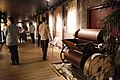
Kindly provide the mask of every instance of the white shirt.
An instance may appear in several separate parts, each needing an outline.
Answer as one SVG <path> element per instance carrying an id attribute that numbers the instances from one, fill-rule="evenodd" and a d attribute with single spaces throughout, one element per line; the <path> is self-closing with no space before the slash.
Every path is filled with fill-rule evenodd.
<path id="1" fill-rule="evenodd" d="M 40 26 L 39 24 L 39 33 L 41 37 L 41 40 L 46 40 L 50 38 L 51 40 L 51 37 L 49 27 L 44 21 Z"/>
<path id="2" fill-rule="evenodd" d="M 35 26 L 33 25 L 31 25 L 29 26 L 30 30 L 29 28 L 30 33 L 34 33 L 35 29 Z"/>

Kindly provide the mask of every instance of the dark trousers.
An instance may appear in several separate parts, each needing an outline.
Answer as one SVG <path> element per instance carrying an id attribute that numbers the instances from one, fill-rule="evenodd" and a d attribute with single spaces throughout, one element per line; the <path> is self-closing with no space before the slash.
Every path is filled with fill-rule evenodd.
<path id="1" fill-rule="evenodd" d="M 17 64 L 19 63 L 19 59 L 18 50 L 18 45 L 14 45 L 12 46 L 8 46 L 9 50 L 11 54 L 11 59 L 12 63 Z"/>
<path id="2" fill-rule="evenodd" d="M 41 46 L 41 37 L 39 33 L 38 34 L 38 42 L 37 40 L 38 47 Z"/>
<path id="3" fill-rule="evenodd" d="M 19 39 L 21 44 L 22 40 L 24 40 L 26 43 L 27 41 L 27 34 L 25 33 L 20 33 Z"/>
<path id="4" fill-rule="evenodd" d="M 33 44 L 34 43 L 35 43 L 34 33 L 30 33 L 31 39 Z"/>
<path id="5" fill-rule="evenodd" d="M 49 40 L 49 39 L 45 40 L 41 40 L 41 44 L 43 55 L 43 60 L 45 60 L 47 56 L 47 51 Z"/>

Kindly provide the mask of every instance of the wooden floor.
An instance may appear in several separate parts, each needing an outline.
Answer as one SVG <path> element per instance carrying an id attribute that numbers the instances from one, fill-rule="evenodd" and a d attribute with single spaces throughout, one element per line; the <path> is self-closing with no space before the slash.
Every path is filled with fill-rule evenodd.
<path id="1" fill-rule="evenodd" d="M 48 60 L 46 61 L 42 61 L 42 52 L 40 47 L 36 47 L 38 46 L 36 44 L 26 43 L 22 43 L 20 44 L 19 45 L 19 51 L 20 65 L 16 66 L 14 65 L 10 65 L 10 52 L 9 54 L 7 47 L 4 45 L 3 44 L 2 49 L 0 53 L 1 54 L 2 54 L 0 58 L 0 80 L 62 80 L 51 68 L 49 65 L 50 63 L 59 62 L 61 61 L 59 56 L 60 50 L 59 50 L 55 48 L 54 48 L 53 52 L 54 50 L 53 57 L 52 54 L 52 49 L 49 45 L 48 54 Z"/>

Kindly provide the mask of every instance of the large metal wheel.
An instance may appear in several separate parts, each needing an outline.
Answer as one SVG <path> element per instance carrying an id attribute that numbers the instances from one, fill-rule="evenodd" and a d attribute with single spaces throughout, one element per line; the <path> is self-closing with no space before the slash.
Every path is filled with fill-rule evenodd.
<path id="1" fill-rule="evenodd" d="M 92 56 L 88 58 L 84 66 L 84 74 L 87 79 L 88 80 L 102 80 L 109 79 L 107 78 L 113 76 L 114 72 L 113 64 L 110 63 L 112 63 L 112 59 L 110 55 L 105 55 L 98 53 L 93 54 Z"/>
<path id="2" fill-rule="evenodd" d="M 63 62 L 66 63 L 68 62 L 64 55 L 66 53 L 68 53 L 68 47 L 66 46 L 64 46 L 61 51 L 60 53 L 60 57 Z"/>

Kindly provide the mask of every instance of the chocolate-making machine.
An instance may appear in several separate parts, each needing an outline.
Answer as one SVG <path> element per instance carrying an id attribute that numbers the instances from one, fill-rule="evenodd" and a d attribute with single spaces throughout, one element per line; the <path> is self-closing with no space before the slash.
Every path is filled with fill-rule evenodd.
<path id="1" fill-rule="evenodd" d="M 80 31 L 80 29 L 75 32 L 75 38 L 73 39 L 63 39 L 62 42 L 63 42 L 65 46 L 62 49 L 60 55 L 62 61 L 65 62 L 69 62 L 73 65 L 79 69 L 81 69 L 86 80 L 104 80 L 112 76 L 113 76 L 114 72 L 113 68 L 112 59 L 110 54 L 105 54 L 101 52 L 99 48 L 101 48 L 101 44 L 104 44 L 103 35 L 101 29 L 81 29 Z"/>

